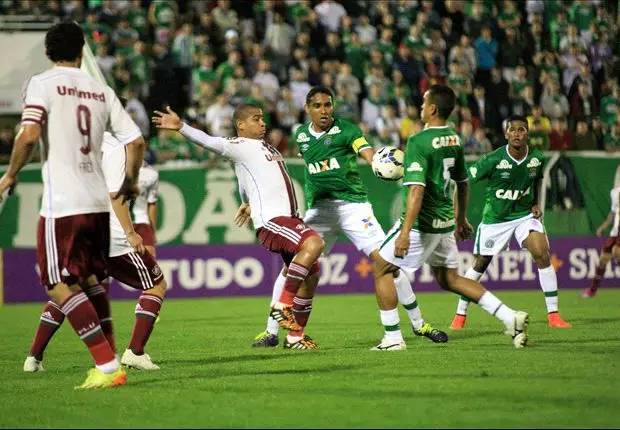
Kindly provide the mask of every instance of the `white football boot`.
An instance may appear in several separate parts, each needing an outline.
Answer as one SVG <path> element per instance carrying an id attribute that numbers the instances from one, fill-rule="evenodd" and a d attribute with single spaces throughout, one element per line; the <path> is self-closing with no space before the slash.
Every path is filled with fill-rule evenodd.
<path id="1" fill-rule="evenodd" d="M 121 359 L 121 364 L 126 366 L 140 370 L 159 370 L 160 367 L 153 363 L 149 355 L 146 353 L 139 355 L 134 354 L 130 349 L 126 349 Z"/>
<path id="2" fill-rule="evenodd" d="M 406 350 L 406 343 L 401 339 L 400 341 L 388 339 L 384 337 L 378 345 L 369 350 L 376 351 L 393 351 Z"/>
<path id="3" fill-rule="evenodd" d="M 37 360 L 34 356 L 27 356 L 23 366 L 23 371 L 31 373 L 39 371 L 43 371 L 45 370 L 42 364 L 42 361 Z"/>
<path id="4" fill-rule="evenodd" d="M 512 325 L 506 327 L 505 334 L 512 336 L 513 345 L 517 348 L 522 348 L 526 346 L 528 338 L 527 331 L 529 323 L 529 316 L 526 312 L 520 311 L 515 311 L 515 314 Z"/>

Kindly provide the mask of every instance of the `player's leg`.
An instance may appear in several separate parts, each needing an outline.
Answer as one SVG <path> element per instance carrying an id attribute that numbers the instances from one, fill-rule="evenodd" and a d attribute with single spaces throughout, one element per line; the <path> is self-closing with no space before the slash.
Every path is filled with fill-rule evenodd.
<path id="1" fill-rule="evenodd" d="M 42 312 L 36 332 L 31 345 L 29 353 L 25 360 L 23 368 L 24 372 L 34 372 L 44 370 L 42 363 L 44 352 L 50 340 L 63 323 L 65 316 L 57 304 L 50 300 L 45 305 Z"/>
<path id="2" fill-rule="evenodd" d="M 489 256 L 475 255 L 474 265 L 468 269 L 464 275 L 464 277 L 472 280 L 478 282 L 488 267 L 494 256 Z M 464 296 L 460 296 L 458 301 L 456 313 L 450 326 L 451 330 L 460 330 L 465 326 L 468 307 L 471 300 Z"/>
<path id="3" fill-rule="evenodd" d="M 42 284 L 46 286 L 48 295 L 69 321 L 74 330 L 87 347 L 97 367 L 91 370 L 82 388 L 108 387 L 125 384 L 126 376 L 117 359 L 102 330 L 96 310 L 78 284 L 79 280 L 85 281 L 92 273 L 100 273 L 101 268 L 105 266 L 105 259 L 109 244 L 109 217 L 107 213 L 63 217 L 55 219 L 40 217 L 37 235 L 37 251 Z"/>
<path id="4" fill-rule="evenodd" d="M 112 348 L 116 353 L 116 349 L 113 328 L 110 303 L 108 295 L 109 289 L 109 280 L 106 278 L 103 282 L 99 283 L 96 276 L 92 275 L 82 287 L 83 290 L 89 298 L 99 317 L 102 330 Z"/>
<path id="5" fill-rule="evenodd" d="M 494 295 L 477 282 L 458 275 L 458 273 L 455 268 L 438 267 L 434 266 L 432 269 L 438 284 L 444 289 L 461 295 L 466 297 L 471 301 L 478 304 L 484 310 L 501 321 L 506 326 L 506 333 L 511 335 L 513 339 L 513 344 L 518 348 L 525 346 L 527 342 L 527 328 L 529 321 L 528 313 L 513 310 L 503 303 Z"/>
<path id="6" fill-rule="evenodd" d="M 266 329 L 255 336 L 252 346 L 255 347 L 276 347 L 279 343 L 278 332 L 279 334 L 279 324 L 275 319 L 271 317 L 271 309 L 278 300 L 283 290 L 286 279 L 287 266 L 284 266 L 278 275 L 274 283 L 272 291 L 272 298 L 270 303 L 269 312 L 267 319 Z"/>
<path id="7" fill-rule="evenodd" d="M 308 276 L 302 284 L 293 300 L 293 314 L 297 323 L 300 327 L 300 330 L 289 330 L 284 343 L 284 348 L 295 349 L 315 349 L 319 347 L 309 336 L 305 334 L 305 328 L 307 325 L 312 309 L 313 298 L 318 284 L 320 270 L 318 261 L 313 264 Z"/>
<path id="8" fill-rule="evenodd" d="M 582 298 L 590 298 L 595 296 L 603 278 L 607 265 L 611 260 L 613 255 L 612 251 L 616 248 L 620 249 L 620 247 L 614 247 L 615 241 L 616 241 L 614 237 L 609 237 L 605 242 L 601 250 L 600 258 L 595 270 L 595 274 L 590 286 L 582 292 Z M 619 261 L 616 257 L 616 261 Z"/>
<path id="9" fill-rule="evenodd" d="M 379 249 L 386 238 L 385 233 L 375 217 L 370 203 L 336 203 L 338 208 L 339 222 L 341 230 L 355 246 L 359 250 L 369 257 L 373 264 L 380 260 Z M 410 320 L 414 333 L 419 336 L 427 337 L 433 341 L 442 343 L 447 341 L 447 335 L 424 321 L 420 308 L 410 282 L 406 275 L 401 271 L 395 271 L 394 276 L 394 283 L 398 302 L 403 306 Z"/>
<path id="10" fill-rule="evenodd" d="M 271 316 L 279 323 L 280 327 L 290 330 L 301 330 L 302 328 L 295 320 L 294 315 L 292 310 L 295 297 L 302 284 L 310 274 L 318 260 L 324 248 L 324 241 L 320 236 L 312 231 L 312 233 L 299 243 L 294 244 L 298 249 L 287 268 L 287 272 L 283 290 L 278 300 L 274 305 L 271 312 Z"/>
<path id="11" fill-rule="evenodd" d="M 437 245 L 426 260 L 431 267 L 438 283 L 442 288 L 466 297 L 477 304 L 486 311 L 503 322 L 506 327 L 506 333 L 511 335 L 515 347 L 519 348 L 525 346 L 527 342 L 527 327 L 530 319 L 526 312 L 512 310 L 504 304 L 494 295 L 483 287 L 480 283 L 458 275 L 457 269 L 458 265 L 457 259 L 458 251 L 453 233 L 440 234 Z"/>
<path id="12" fill-rule="evenodd" d="M 557 277 L 555 269 L 551 264 L 549 243 L 545 233 L 538 231 L 531 231 L 522 242 L 522 246 L 528 249 L 538 268 L 539 282 L 544 295 L 547 309 L 548 327 L 559 328 L 571 328 L 570 324 L 562 319 L 559 313 L 558 300 L 558 292 Z"/>
<path id="13" fill-rule="evenodd" d="M 148 253 L 140 254 L 132 251 L 126 254 L 110 257 L 108 265 L 110 276 L 129 286 L 142 291 L 135 308 L 135 320 L 130 341 L 121 358 L 121 363 L 127 366 L 142 370 L 156 370 L 160 368 L 153 363 L 149 355 L 144 350 L 153 330 L 155 322 L 161 310 L 167 287 L 163 274 L 154 258 Z"/>
<path id="14" fill-rule="evenodd" d="M 380 351 L 393 351 L 406 349 L 406 345 L 400 327 L 400 320 L 397 307 L 398 301 L 396 290 L 394 283 L 394 276 L 398 271 L 399 268 L 385 261 L 380 255 L 373 262 L 373 272 L 375 280 L 375 289 L 377 302 L 379 309 L 380 319 L 384 329 L 384 334 L 380 343 L 371 350 Z"/>

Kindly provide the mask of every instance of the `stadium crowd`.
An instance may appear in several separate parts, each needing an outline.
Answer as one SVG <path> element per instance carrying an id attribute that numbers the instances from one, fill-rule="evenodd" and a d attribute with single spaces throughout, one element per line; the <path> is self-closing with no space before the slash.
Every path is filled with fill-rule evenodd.
<path id="1" fill-rule="evenodd" d="M 265 110 L 270 131 L 268 139 L 286 155 L 294 156 L 297 152 L 289 137 L 296 126 L 305 120 L 304 96 L 313 85 L 322 84 L 334 89 L 337 116 L 358 122 L 373 145 L 403 145 L 407 136 L 423 128 L 418 114 L 422 95 L 431 84 L 446 83 L 458 93 L 458 104 L 450 119 L 461 135 L 466 153 L 482 154 L 503 143 L 502 120 L 512 114 L 526 115 L 530 124 L 530 144 L 542 149 L 620 151 L 618 2 L 595 0 L 476 0 L 472 1 L 434 0 L 360 1 L 309 0 L 241 1 L 97 0 L 49 1 L 7 0 L 0 2 L 0 14 L 52 15 L 81 22 L 100 68 L 114 89 L 128 100 L 127 108 L 145 135 L 150 137 L 151 160 L 162 163 L 172 160 L 206 160 L 207 155 L 173 133 L 151 130 L 149 113 L 168 104 L 198 126 L 215 135 L 230 136 L 234 132 L 230 118 L 235 105 L 252 102 Z M 11 130 L 0 132 L 0 156 L 7 157 L 12 139 Z"/>

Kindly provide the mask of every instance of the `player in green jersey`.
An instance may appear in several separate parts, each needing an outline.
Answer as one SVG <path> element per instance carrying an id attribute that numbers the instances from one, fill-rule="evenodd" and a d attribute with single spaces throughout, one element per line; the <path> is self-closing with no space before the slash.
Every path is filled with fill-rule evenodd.
<path id="1" fill-rule="evenodd" d="M 427 128 L 408 139 L 405 157 L 405 174 L 403 185 L 404 212 L 402 218 L 394 225 L 380 249 L 380 260 L 376 262 L 375 275 L 378 290 L 389 289 L 392 282 L 392 274 L 400 269 L 412 274 L 426 262 L 430 265 L 436 280 L 442 288 L 460 294 L 479 304 L 483 309 L 503 322 L 506 328 L 506 333 L 512 336 L 514 346 L 518 348 L 525 346 L 527 341 L 527 329 L 529 318 L 526 312 L 512 310 L 479 283 L 458 275 L 456 239 L 462 240 L 471 234 L 472 229 L 466 218 L 468 191 L 467 175 L 462 147 L 458 133 L 445 123 L 455 106 L 456 95 L 448 86 L 434 85 L 424 94 L 421 117 Z M 393 339 L 387 335 L 376 348 L 389 350 L 395 344 Z M 456 218 L 451 187 L 452 180 L 457 183 Z"/>
<path id="2" fill-rule="evenodd" d="M 378 249 L 386 235 L 374 216 L 372 207 L 368 200 L 365 186 L 360 178 L 357 161 L 358 155 L 371 164 L 374 151 L 358 126 L 351 122 L 333 117 L 333 94 L 327 87 L 316 86 L 307 94 L 305 109 L 311 120 L 297 129 L 294 138 L 306 164 L 305 181 L 305 192 L 308 209 L 303 221 L 323 236 L 326 243 L 326 254 L 331 249 L 339 232 L 343 232 L 356 247 L 374 261 L 379 258 Z M 393 312 L 397 315 L 396 296 L 407 312 L 415 334 L 429 338 L 434 342 L 447 342 L 447 335 L 424 321 L 409 281 L 405 275 L 398 273 L 392 290 L 377 295 L 382 322 L 385 312 Z M 269 317 L 266 331 L 255 337 L 254 346 L 277 346 L 278 323 Z M 397 338 L 402 350 L 406 347 L 397 321 L 390 320 L 389 329 Z M 281 294 L 285 277 L 281 273 L 274 285 L 274 300 Z M 395 296 L 393 307 L 385 308 L 386 294 Z M 298 308 L 302 307 L 305 303 L 298 303 Z"/>
<path id="3" fill-rule="evenodd" d="M 562 319 L 558 311 L 558 293 L 556 272 L 551 263 L 549 243 L 540 219 L 542 215 L 538 202 L 539 188 L 543 174 L 544 156 L 540 150 L 528 147 L 528 123 L 526 118 L 521 116 L 512 116 L 507 120 L 505 134 L 508 144 L 482 157 L 468 169 L 471 182 L 488 179 L 482 222 L 477 230 L 474 248 L 475 260 L 473 266 L 466 272 L 465 277 L 478 282 L 494 257 L 509 246 L 510 239 L 514 236 L 519 245 L 529 251 L 538 268 L 539 281 L 545 297 L 549 327 L 570 329 L 571 325 Z M 465 297 L 461 297 L 451 327 L 454 331 L 463 328 L 465 324 L 469 300 Z"/>

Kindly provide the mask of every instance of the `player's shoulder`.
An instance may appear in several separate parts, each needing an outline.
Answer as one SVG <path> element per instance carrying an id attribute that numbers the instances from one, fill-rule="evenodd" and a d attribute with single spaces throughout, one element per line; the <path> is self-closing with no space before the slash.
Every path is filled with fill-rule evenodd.
<path id="1" fill-rule="evenodd" d="M 529 158 L 536 158 L 540 160 L 544 160 L 545 156 L 543 152 L 543 151 L 538 148 L 531 148 L 530 146 L 529 153 Z"/>

